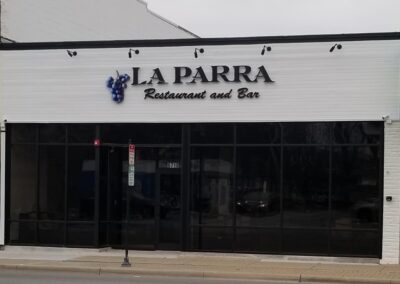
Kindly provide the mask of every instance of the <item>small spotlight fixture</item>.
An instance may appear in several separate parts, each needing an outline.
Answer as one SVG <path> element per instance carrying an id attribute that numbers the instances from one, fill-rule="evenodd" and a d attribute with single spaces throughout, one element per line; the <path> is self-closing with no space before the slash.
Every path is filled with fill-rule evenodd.
<path id="1" fill-rule="evenodd" d="M 198 54 L 197 51 L 199 51 L 199 53 L 204 53 L 204 49 L 202 48 L 195 48 L 194 55 L 195 58 L 198 58 Z"/>
<path id="2" fill-rule="evenodd" d="M 71 57 L 77 56 L 77 51 L 75 51 L 67 50 L 67 54 Z"/>
<path id="3" fill-rule="evenodd" d="M 131 57 L 132 59 L 132 50 L 135 54 L 139 54 L 139 50 L 137 49 L 129 49 L 128 55 L 130 59 Z"/>
<path id="4" fill-rule="evenodd" d="M 336 47 L 338 50 L 342 49 L 342 45 L 340 44 L 336 44 L 332 46 L 329 51 L 332 52 L 335 50 Z"/>
<path id="5" fill-rule="evenodd" d="M 264 45 L 262 51 L 261 50 L 261 55 L 264 55 L 265 53 L 265 51 L 271 52 L 270 51 L 273 49 L 269 46 Z"/>

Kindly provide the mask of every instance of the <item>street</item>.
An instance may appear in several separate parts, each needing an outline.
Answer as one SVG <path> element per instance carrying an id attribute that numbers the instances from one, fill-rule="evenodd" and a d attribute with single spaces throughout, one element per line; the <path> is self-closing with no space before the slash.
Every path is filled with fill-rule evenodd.
<path id="1" fill-rule="evenodd" d="M 31 271 L 27 270 L 4 270 L 0 269 L 0 284 L 71 284 L 84 284 L 88 283 L 109 284 L 119 283 L 120 284 L 134 284 L 138 283 L 145 284 L 212 284 L 244 284 L 253 283 L 276 284 L 284 284 L 299 283 L 297 282 L 267 281 L 251 280 L 212 279 L 188 278 L 180 277 L 176 278 L 172 277 L 157 277 L 116 274 L 101 274 L 101 275 L 86 273 L 64 272 Z M 306 282 L 302 282 L 303 284 L 307 284 Z M 313 282 L 313 284 L 319 284 L 314 282 Z"/>

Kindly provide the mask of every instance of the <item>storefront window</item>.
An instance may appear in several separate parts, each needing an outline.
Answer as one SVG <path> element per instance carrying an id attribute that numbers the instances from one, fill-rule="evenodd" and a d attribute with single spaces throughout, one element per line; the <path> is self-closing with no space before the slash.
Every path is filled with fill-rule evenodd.
<path id="1" fill-rule="evenodd" d="M 35 124 L 14 124 L 12 125 L 11 134 L 11 142 L 14 143 L 35 143 L 37 139 L 38 126 Z"/>
<path id="2" fill-rule="evenodd" d="M 90 223 L 69 223 L 67 229 L 67 243 L 68 245 L 83 246 L 93 246 L 94 244 L 94 225 Z"/>
<path id="3" fill-rule="evenodd" d="M 257 227 L 263 227 L 278 226 L 280 223 L 280 168 L 281 160 L 279 147 L 241 147 L 237 148 L 236 193 L 236 222 L 237 226 Z"/>
<path id="4" fill-rule="evenodd" d="M 382 122 L 336 122 L 334 125 L 334 142 L 337 144 L 376 144 L 381 143 L 382 126 Z"/>
<path id="5" fill-rule="evenodd" d="M 233 239 L 234 235 L 233 228 L 211 227 L 193 227 L 191 230 L 192 249 L 198 250 L 213 251 L 226 251 L 231 252 L 233 249 Z"/>
<path id="6" fill-rule="evenodd" d="M 285 254 L 306 254 L 379 257 L 381 252 L 382 216 L 382 176 L 383 122 L 282 122 L 278 123 L 127 124 L 9 124 L 7 130 L 12 134 L 8 136 L 7 198 L 8 203 L 7 242 L 32 245 L 109 246 L 119 248 L 127 243 L 130 248 L 149 249 L 255 252 Z M 134 185 L 129 186 L 128 146 L 130 142 L 136 145 L 134 175 Z M 94 138 L 100 138 L 100 147 L 93 144 Z"/>
<path id="7" fill-rule="evenodd" d="M 192 202 L 191 206 L 192 224 L 201 225 L 220 225 L 231 226 L 233 223 L 232 206 L 233 208 L 232 199 L 233 191 L 232 187 L 233 159 L 233 149 L 230 147 L 193 147 L 191 157 L 191 180 Z"/>
<path id="8" fill-rule="evenodd" d="M 71 124 L 69 125 L 68 126 L 68 142 L 71 143 L 93 143 L 94 140 L 96 136 L 96 125 L 90 124 Z"/>
<path id="9" fill-rule="evenodd" d="M 359 146 L 361 147 L 347 146 L 335 147 L 333 151 L 332 204 L 332 227 L 337 228 L 379 228 L 379 223 L 381 206 L 379 184 L 379 169 L 380 153 L 378 147 Z"/>
<path id="10" fill-rule="evenodd" d="M 326 254 L 329 249 L 329 235 L 328 230 L 302 229 L 284 229 L 282 241 L 283 241 L 283 252 L 286 254 L 315 254 L 319 255 L 322 254 Z"/>
<path id="11" fill-rule="evenodd" d="M 277 123 L 241 123 L 237 125 L 237 144 L 278 144 L 281 142 L 281 126 Z"/>
<path id="12" fill-rule="evenodd" d="M 67 175 L 68 185 L 68 220 L 93 220 L 94 216 L 94 197 L 95 175 L 95 168 L 94 151 L 93 147 L 85 147 L 77 146 L 68 148 L 68 171 Z"/>
<path id="13" fill-rule="evenodd" d="M 37 219 L 37 181 L 38 177 L 37 168 L 37 147 L 33 145 L 13 145 L 11 149 L 11 165 L 10 202 L 11 200 L 10 209 L 10 218 L 14 220 L 23 219 L 21 220 L 32 219 Z"/>
<path id="14" fill-rule="evenodd" d="M 102 124 L 101 127 L 101 135 L 103 142 L 108 143 L 119 143 L 128 144 L 130 140 L 132 144 L 177 144 L 181 143 L 181 124 Z"/>
<path id="15" fill-rule="evenodd" d="M 248 228 L 236 227 L 236 236 L 235 251 L 246 252 L 281 253 L 281 230 L 278 228 L 274 229 L 258 228 Z"/>
<path id="16" fill-rule="evenodd" d="M 12 244 L 33 244 L 37 243 L 36 234 L 36 222 L 31 222 L 22 221 L 18 222 L 10 222 L 9 229 L 9 242 Z"/>
<path id="17" fill-rule="evenodd" d="M 38 243 L 45 245 L 60 245 L 64 244 L 64 223 L 62 222 L 40 222 L 38 225 Z"/>
<path id="18" fill-rule="evenodd" d="M 328 147 L 301 147 L 295 146 L 293 147 L 284 147 L 283 156 L 283 193 L 284 191 L 283 202 L 284 209 L 283 216 L 283 227 L 326 227 L 329 223 L 329 153 Z"/>
<path id="19" fill-rule="evenodd" d="M 39 142 L 42 143 L 64 143 L 66 138 L 66 126 L 63 124 L 44 124 L 39 126 Z"/>
<path id="20" fill-rule="evenodd" d="M 39 149 L 39 219 L 46 220 L 64 220 L 65 200 L 65 146 L 40 146 Z"/>
<path id="21" fill-rule="evenodd" d="M 331 130 L 330 123 L 322 123 L 316 122 L 318 123 L 283 123 L 283 139 L 285 144 L 327 144 L 331 143 Z"/>
<path id="22" fill-rule="evenodd" d="M 220 144 L 233 143 L 233 137 L 234 131 L 233 124 L 208 123 L 210 124 L 195 124 L 191 125 L 191 143 L 196 144 Z"/>

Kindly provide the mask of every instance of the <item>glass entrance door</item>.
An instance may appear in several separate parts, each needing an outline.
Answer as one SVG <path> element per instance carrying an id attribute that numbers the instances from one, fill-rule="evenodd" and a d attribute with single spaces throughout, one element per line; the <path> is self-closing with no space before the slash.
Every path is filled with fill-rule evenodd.
<path id="1" fill-rule="evenodd" d="M 109 223 L 107 231 L 109 245 L 116 247 L 124 246 L 127 237 L 128 247 L 135 249 L 172 249 L 177 250 L 181 249 L 181 198 L 180 149 L 170 148 L 136 148 L 135 173 L 135 186 L 128 188 L 128 147 L 106 147 L 107 173 L 107 194 L 103 197 L 107 198 L 108 217 Z M 129 232 L 126 234 L 126 224 Z M 127 201 L 129 204 L 127 209 Z"/>
<path id="2" fill-rule="evenodd" d="M 108 221 L 107 232 L 107 244 L 116 247 L 124 247 L 126 242 L 130 248 L 141 249 L 155 249 L 156 241 L 155 235 L 156 233 L 156 200 L 155 171 L 150 169 L 146 171 L 142 169 L 137 170 L 135 186 L 128 188 L 128 147 L 114 146 L 105 148 L 105 158 L 107 171 L 107 186 L 106 193 L 102 197 L 107 205 L 107 217 Z"/>

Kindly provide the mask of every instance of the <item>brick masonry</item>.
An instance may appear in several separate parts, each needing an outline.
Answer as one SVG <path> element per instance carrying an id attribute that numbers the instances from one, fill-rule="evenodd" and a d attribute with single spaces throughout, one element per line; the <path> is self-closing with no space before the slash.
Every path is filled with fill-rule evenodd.
<path id="1" fill-rule="evenodd" d="M 400 121 L 397 121 L 390 124 L 386 123 L 385 126 L 385 137 L 384 160 L 384 176 L 383 225 L 382 254 L 381 264 L 399 264 L 400 260 Z M 386 196 L 392 196 L 393 198 L 391 202 L 386 201 Z"/>

